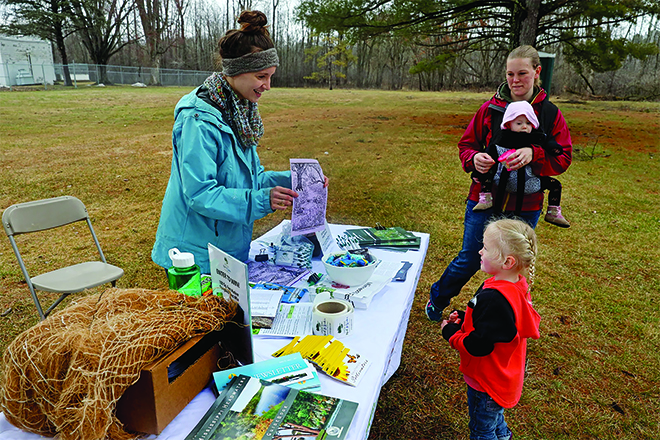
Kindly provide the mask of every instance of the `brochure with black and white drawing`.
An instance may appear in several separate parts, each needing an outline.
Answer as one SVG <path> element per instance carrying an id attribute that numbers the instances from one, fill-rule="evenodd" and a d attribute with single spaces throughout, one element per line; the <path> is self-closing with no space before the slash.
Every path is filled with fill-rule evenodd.
<path id="1" fill-rule="evenodd" d="M 253 283 L 265 283 L 263 282 L 274 283 L 289 286 L 293 285 L 298 281 L 304 278 L 310 271 L 306 267 L 283 266 L 279 266 L 267 263 L 268 262 L 259 262 L 248 260 L 247 264 L 248 270 L 249 281 Z"/>
<path id="2" fill-rule="evenodd" d="M 293 199 L 292 215 L 291 222 L 292 226 L 291 233 L 292 236 L 312 233 L 324 229 L 325 223 L 327 200 L 327 189 L 324 185 L 324 175 L 320 165 L 317 160 L 311 159 L 290 159 L 291 178 L 292 188 L 298 193 L 298 197 Z"/>

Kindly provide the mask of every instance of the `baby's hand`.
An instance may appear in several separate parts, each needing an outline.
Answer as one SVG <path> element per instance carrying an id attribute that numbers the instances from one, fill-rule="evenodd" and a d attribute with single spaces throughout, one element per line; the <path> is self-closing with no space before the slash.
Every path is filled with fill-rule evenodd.
<path id="1" fill-rule="evenodd" d="M 458 311 L 454 310 L 449 316 L 448 322 L 456 324 L 460 324 L 461 320 L 459 317 Z"/>

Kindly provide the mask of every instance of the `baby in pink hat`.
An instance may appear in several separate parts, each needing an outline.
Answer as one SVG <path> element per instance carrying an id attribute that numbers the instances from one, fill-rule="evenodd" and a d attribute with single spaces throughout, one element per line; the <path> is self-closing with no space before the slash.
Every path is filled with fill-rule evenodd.
<path id="1" fill-rule="evenodd" d="M 509 104 L 506 108 L 500 127 L 502 129 L 500 139 L 495 139 L 496 149 L 487 152 L 500 164 L 492 167 L 487 174 L 473 173 L 473 177 L 481 183 L 481 190 L 479 196 L 479 202 L 472 210 L 477 211 L 484 211 L 493 207 L 492 186 L 493 181 L 507 192 L 514 193 L 521 191 L 527 194 L 545 190 L 549 190 L 548 199 L 549 204 L 544 220 L 558 226 L 568 228 L 571 224 L 562 216 L 560 204 L 562 187 L 558 180 L 550 177 L 539 177 L 533 174 L 531 166 L 527 165 L 516 171 L 510 172 L 506 158 L 517 149 L 534 144 L 541 144 L 544 134 L 539 130 L 539 121 L 531 105 L 526 101 L 517 101 Z"/>

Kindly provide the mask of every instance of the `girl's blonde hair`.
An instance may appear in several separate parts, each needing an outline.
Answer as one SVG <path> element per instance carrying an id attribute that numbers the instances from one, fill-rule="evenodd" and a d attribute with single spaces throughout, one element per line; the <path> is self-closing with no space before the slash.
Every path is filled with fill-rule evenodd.
<path id="1" fill-rule="evenodd" d="M 527 45 L 523 45 L 518 47 L 511 51 L 507 58 L 507 61 L 515 59 L 529 59 L 531 64 L 534 70 L 541 65 L 540 57 L 537 50 L 533 46 Z M 541 82 L 540 77 L 535 79 L 534 86 L 541 87 Z"/>
<path id="2" fill-rule="evenodd" d="M 537 252 L 537 240 L 535 232 L 528 224 L 523 221 L 515 219 L 501 219 L 489 223 L 485 229 L 484 236 L 492 237 L 497 244 L 497 249 L 492 249 L 493 252 L 499 252 L 499 261 L 504 262 L 508 256 L 514 256 L 516 263 L 514 269 L 527 272 L 528 284 L 532 286 L 535 273 L 535 267 Z"/>

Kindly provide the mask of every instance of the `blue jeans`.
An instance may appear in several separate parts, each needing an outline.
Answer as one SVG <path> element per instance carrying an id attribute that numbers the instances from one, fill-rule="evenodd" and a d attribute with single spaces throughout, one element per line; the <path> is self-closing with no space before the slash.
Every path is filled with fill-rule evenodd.
<path id="1" fill-rule="evenodd" d="M 507 425 L 504 419 L 504 408 L 498 404 L 486 393 L 478 391 L 467 385 L 467 393 L 469 412 L 469 418 L 470 440 L 508 440 L 512 438 L 512 434 Z"/>
<path id="2" fill-rule="evenodd" d="M 459 294 L 462 288 L 480 269 L 480 257 L 479 252 L 483 246 L 483 233 L 486 225 L 493 215 L 493 209 L 474 212 L 473 207 L 478 203 L 468 199 L 465 214 L 463 244 L 463 248 L 447 267 L 439 280 L 432 285 L 430 292 L 430 300 L 439 315 L 448 306 L 451 299 Z M 532 228 L 536 227 L 542 210 L 535 211 L 523 211 L 518 218 L 528 223 Z M 513 212 L 505 212 L 499 215 L 503 217 L 514 218 Z"/>

